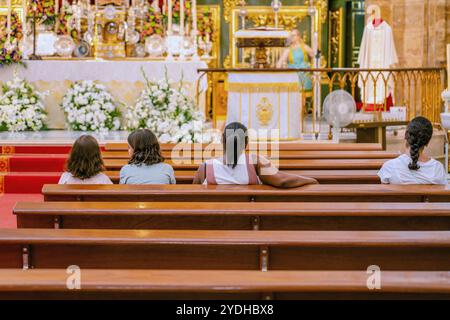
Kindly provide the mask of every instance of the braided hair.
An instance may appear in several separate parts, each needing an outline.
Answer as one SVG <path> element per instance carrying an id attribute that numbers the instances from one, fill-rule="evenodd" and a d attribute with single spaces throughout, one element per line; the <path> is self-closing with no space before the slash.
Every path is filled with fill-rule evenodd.
<path id="1" fill-rule="evenodd" d="M 420 154 L 424 147 L 428 145 L 432 137 L 433 133 L 433 127 L 430 121 L 424 117 L 420 116 L 415 118 L 410 122 L 406 131 L 405 138 L 406 142 L 410 149 L 410 156 L 412 160 L 408 166 L 410 170 L 417 170 L 421 167 L 418 164 Z"/>
<path id="2" fill-rule="evenodd" d="M 133 150 L 133 153 L 130 160 L 129 160 L 128 164 L 133 165 L 151 165 L 160 163 L 165 161 L 164 157 L 161 154 L 159 142 L 153 132 L 147 129 L 140 129 L 131 133 L 128 137 L 128 143 Z"/>
<path id="3" fill-rule="evenodd" d="M 238 122 L 234 122 L 227 125 L 223 133 L 222 140 L 224 146 L 225 156 L 225 161 L 227 166 L 231 166 L 233 169 L 237 166 L 239 157 L 243 153 L 247 146 L 248 142 L 248 131 L 246 127 L 242 124 Z"/>

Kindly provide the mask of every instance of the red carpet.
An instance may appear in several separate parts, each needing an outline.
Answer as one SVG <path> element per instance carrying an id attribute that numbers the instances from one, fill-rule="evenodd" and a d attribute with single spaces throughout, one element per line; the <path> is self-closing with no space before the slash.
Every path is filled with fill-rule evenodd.
<path id="1" fill-rule="evenodd" d="M 11 213 L 14 207 L 18 201 L 27 201 L 36 202 L 43 201 L 43 196 L 40 194 L 2 194 L 0 197 L 0 228 L 17 228 L 16 221 L 16 217 Z"/>
<path id="2" fill-rule="evenodd" d="M 61 146 L 0 146 L 0 193 L 13 194 L 11 193 L 32 194 L 41 193 L 43 184 L 52 184 L 57 183 L 65 167 L 67 156 L 71 149 L 71 145 Z"/>

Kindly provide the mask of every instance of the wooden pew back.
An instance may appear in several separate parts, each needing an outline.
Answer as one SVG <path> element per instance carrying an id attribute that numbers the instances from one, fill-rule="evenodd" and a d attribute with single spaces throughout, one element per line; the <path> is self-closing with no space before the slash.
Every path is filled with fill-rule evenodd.
<path id="1" fill-rule="evenodd" d="M 234 203 L 225 203 L 193 202 L 189 204 L 173 202 L 115 202 L 18 202 L 14 209 L 18 228 L 111 229 L 163 229 L 208 230 L 372 230 L 386 231 L 391 230 L 450 230 L 450 203 L 266 203 L 262 202 Z"/>

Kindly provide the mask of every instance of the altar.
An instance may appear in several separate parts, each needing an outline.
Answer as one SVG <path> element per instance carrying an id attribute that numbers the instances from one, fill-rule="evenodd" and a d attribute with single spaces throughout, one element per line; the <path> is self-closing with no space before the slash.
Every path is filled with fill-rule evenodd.
<path id="1" fill-rule="evenodd" d="M 32 61 L 25 61 L 26 68 L 18 66 L 0 69 L 0 84 L 13 79 L 15 71 L 19 77 L 27 79 L 38 91 L 44 93 L 43 98 L 48 116 L 50 129 L 64 129 L 66 121 L 64 113 L 60 106 L 63 96 L 73 82 L 83 80 L 93 80 L 102 83 L 117 100 L 123 103 L 123 107 L 134 104 L 146 84 L 142 72 L 143 70 L 150 81 L 162 79 L 166 76 L 175 83 L 182 81 L 191 99 L 197 100 L 197 92 L 199 92 L 198 107 L 203 113 L 205 108 L 205 95 L 208 83 L 206 78 L 199 79 L 198 69 L 208 67 L 205 61 L 160 61 L 138 60 L 46 60 Z"/>
<path id="2" fill-rule="evenodd" d="M 298 74 L 294 72 L 277 73 L 263 72 L 258 72 L 244 73 L 239 72 L 235 73 L 229 73 L 227 86 L 228 94 L 228 104 L 227 123 L 238 121 L 244 124 L 250 129 L 259 130 L 273 139 L 287 140 L 300 139 L 302 130 L 302 95 L 300 90 Z"/>

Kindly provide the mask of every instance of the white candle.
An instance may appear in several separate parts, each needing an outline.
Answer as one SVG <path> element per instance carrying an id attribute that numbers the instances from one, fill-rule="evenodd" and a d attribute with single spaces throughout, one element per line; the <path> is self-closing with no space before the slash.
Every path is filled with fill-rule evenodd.
<path id="1" fill-rule="evenodd" d="M 450 91 L 450 44 L 447 44 L 447 66 L 448 82 L 448 88 Z"/>
<path id="2" fill-rule="evenodd" d="M 168 35 L 172 35 L 172 11 L 173 7 L 172 0 L 168 0 Z"/>
<path id="3" fill-rule="evenodd" d="M 192 0 L 192 29 L 194 38 L 196 38 L 197 34 L 197 9 L 196 0 Z"/>
<path id="4" fill-rule="evenodd" d="M 11 23 L 12 5 L 11 0 L 8 0 L 7 3 L 8 12 L 7 17 L 7 40 L 8 44 L 10 43 L 11 33 Z"/>
<path id="5" fill-rule="evenodd" d="M 59 16 L 58 15 L 59 9 L 59 0 L 55 0 L 55 17 Z"/>
<path id="6" fill-rule="evenodd" d="M 27 1 L 25 0 L 23 2 L 22 10 L 23 10 L 22 28 L 23 37 L 22 38 L 23 44 L 26 44 L 26 39 L 27 29 L 26 31 L 27 25 Z"/>
<path id="7" fill-rule="evenodd" d="M 275 8 L 279 7 L 279 0 L 274 0 L 273 4 L 274 2 L 274 6 Z"/>
<path id="8" fill-rule="evenodd" d="M 185 5 L 184 1 L 186 0 L 180 0 L 180 34 L 183 35 L 184 35 L 184 30 L 185 14 L 184 9 L 185 11 Z"/>

